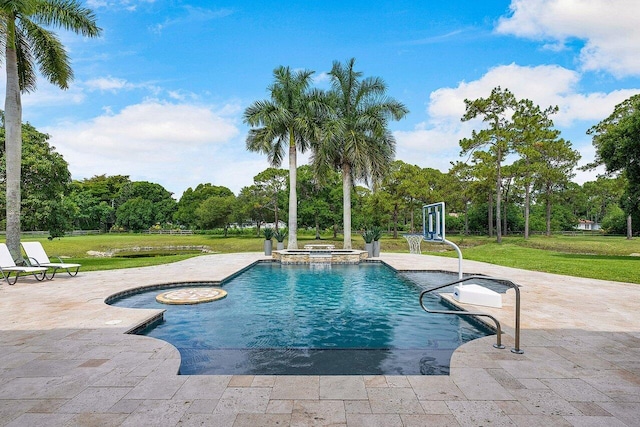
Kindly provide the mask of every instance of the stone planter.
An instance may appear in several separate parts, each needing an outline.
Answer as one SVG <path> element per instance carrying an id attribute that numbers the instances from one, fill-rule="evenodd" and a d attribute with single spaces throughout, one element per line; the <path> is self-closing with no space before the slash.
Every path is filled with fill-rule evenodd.
<path id="1" fill-rule="evenodd" d="M 373 242 L 373 257 L 379 257 L 380 255 L 381 245 L 380 247 L 380 242 L 381 241 L 377 240 Z"/>
<path id="2" fill-rule="evenodd" d="M 284 248 L 284 242 L 277 242 L 277 250 L 283 250 Z"/>
<path id="3" fill-rule="evenodd" d="M 373 243 L 365 243 L 365 252 L 366 250 L 368 254 L 368 258 L 374 257 L 373 256 Z"/>
<path id="4" fill-rule="evenodd" d="M 270 240 L 265 240 L 264 245 L 264 254 L 268 256 L 272 254 L 272 241 Z"/>

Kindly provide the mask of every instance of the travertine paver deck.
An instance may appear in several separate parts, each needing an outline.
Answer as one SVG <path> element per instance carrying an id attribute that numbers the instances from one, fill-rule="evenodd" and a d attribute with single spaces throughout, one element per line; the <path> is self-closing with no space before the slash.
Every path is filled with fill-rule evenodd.
<path id="1" fill-rule="evenodd" d="M 154 315 L 157 311 L 117 308 L 103 304 L 106 296 L 132 287 L 179 281 L 219 281 L 263 257 L 259 254 L 206 255 L 171 265 L 116 271 L 81 273 L 76 279 L 60 274 L 53 281 L 41 283 L 24 277 L 14 286 L 0 285 L 0 425 L 7 426 L 311 426 L 568 426 L 640 426 L 640 285 L 582 279 L 525 271 L 465 261 L 465 271 L 508 278 L 522 286 L 522 355 L 492 348 L 495 337 L 482 338 L 462 346 L 452 356 L 450 376 L 178 376 L 179 352 L 166 342 L 123 333 Z M 398 270 L 457 270 L 457 260 L 420 255 L 383 254 L 381 259 Z M 513 291 L 507 292 L 502 309 L 481 309 L 498 317 L 506 328 L 505 345 L 513 345 Z"/>

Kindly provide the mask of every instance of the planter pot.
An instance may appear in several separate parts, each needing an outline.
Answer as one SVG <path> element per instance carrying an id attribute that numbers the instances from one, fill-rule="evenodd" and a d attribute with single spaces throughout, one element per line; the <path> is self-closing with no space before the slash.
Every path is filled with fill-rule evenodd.
<path id="1" fill-rule="evenodd" d="M 366 250 L 368 254 L 368 258 L 374 257 L 373 256 L 373 243 L 365 243 L 365 250 Z"/>
<path id="2" fill-rule="evenodd" d="M 373 244 L 373 257 L 379 257 L 380 255 L 380 250 L 381 246 L 380 245 L 380 241 L 374 241 Z"/>
<path id="3" fill-rule="evenodd" d="M 277 242 L 277 250 L 283 250 L 284 248 L 284 242 Z"/>
<path id="4" fill-rule="evenodd" d="M 270 240 L 265 240 L 264 245 L 264 249 L 265 255 L 271 255 L 272 253 L 272 241 Z"/>

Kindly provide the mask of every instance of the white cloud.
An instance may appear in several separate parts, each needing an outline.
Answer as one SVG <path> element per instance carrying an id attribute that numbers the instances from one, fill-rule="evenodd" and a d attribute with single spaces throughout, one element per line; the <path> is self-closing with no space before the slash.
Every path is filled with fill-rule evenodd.
<path id="1" fill-rule="evenodd" d="M 115 78 L 110 76 L 108 77 L 104 77 L 92 79 L 85 82 L 85 84 L 90 90 L 111 91 L 115 92 L 120 89 L 126 88 L 128 85 L 127 81 L 123 79 Z"/>
<path id="2" fill-rule="evenodd" d="M 640 75 L 640 57 L 637 53 L 637 47 L 640 43 L 640 3 L 636 0 L 512 0 L 510 7 L 511 15 L 500 19 L 496 28 L 497 32 L 552 43 L 548 46 L 557 49 L 563 47 L 567 41 L 574 39 L 584 40 L 584 45 L 580 52 L 580 59 L 583 70 L 605 70 L 619 77 L 630 75 Z"/>
<path id="3" fill-rule="evenodd" d="M 580 141 L 574 146 L 582 152 L 584 164 L 593 159 L 593 151 L 586 148 L 591 144 L 585 133 L 589 126 L 607 117 L 616 105 L 631 96 L 640 92 L 640 89 L 623 89 L 605 93 L 580 93 L 578 89 L 581 77 L 579 73 L 557 66 L 524 67 L 513 64 L 493 68 L 478 80 L 459 83 L 457 87 L 449 88 L 442 88 L 432 92 L 427 110 L 427 118 L 412 131 L 400 131 L 394 132 L 397 142 L 397 157 L 405 161 L 425 167 L 431 167 L 446 171 L 450 168 L 449 161 L 466 160 L 459 156 L 459 139 L 471 136 L 471 128 L 480 129 L 480 122 L 460 122 L 465 110 L 464 99 L 488 98 L 492 89 L 498 86 L 509 89 L 519 99 L 527 98 L 544 108 L 551 105 L 559 105 L 560 112 L 551 117 L 566 139 L 568 134 L 579 135 Z"/>
<path id="4" fill-rule="evenodd" d="M 68 90 L 63 90 L 58 87 L 47 82 L 39 82 L 36 91 L 22 95 L 22 102 L 26 112 L 29 107 L 35 108 L 56 106 L 65 105 L 80 105 L 85 101 L 86 97 L 81 88 L 76 85 L 71 85 Z M 4 97 L 4 90 L 2 90 L 2 97 Z"/>
<path id="5" fill-rule="evenodd" d="M 445 120 L 460 119 L 465 111 L 464 99 L 475 99 L 489 96 L 491 90 L 497 86 L 508 89 L 519 99 L 529 99 L 543 108 L 558 105 L 561 110 L 552 118 L 557 125 L 569 126 L 575 121 L 586 121 L 600 120 L 608 116 L 615 105 L 640 91 L 640 89 L 623 89 L 607 93 L 600 92 L 585 94 L 577 92 L 581 76 L 578 72 L 554 65 L 544 65 L 533 67 L 527 67 L 511 64 L 493 68 L 479 79 L 468 83 L 462 82 L 455 88 L 442 88 L 431 93 L 429 111 L 430 116 Z"/>
<path id="6" fill-rule="evenodd" d="M 229 111 L 237 111 L 237 107 L 226 106 L 221 109 L 189 104 L 174 104 L 152 100 L 129 106 L 114 114 L 108 112 L 89 121 L 60 123 L 42 130 L 51 135 L 50 141 L 68 162 L 74 178 L 79 179 L 101 174 L 113 175 L 117 174 L 128 175 L 134 180 L 145 180 L 158 183 L 178 195 L 188 187 L 207 182 L 228 186 L 235 191 L 239 190 L 239 184 L 248 185 L 255 173 L 245 179 L 244 175 L 253 169 L 253 163 L 262 163 L 257 171 L 264 169 L 266 162 L 260 162 L 260 157 L 246 156 L 239 159 L 230 154 L 220 155 L 227 145 L 242 147 L 238 151 L 244 154 L 244 142 L 238 140 L 239 130 L 235 123 L 235 117 L 223 114 Z"/>
<path id="7" fill-rule="evenodd" d="M 122 9 L 130 11 L 136 11 L 138 4 L 149 3 L 154 3 L 156 0 L 87 0 L 86 3 L 88 7 L 92 9 L 105 8 L 118 9 Z"/>
<path id="8" fill-rule="evenodd" d="M 190 6 L 184 6 L 183 10 L 187 13 L 182 16 L 170 19 L 166 19 L 164 22 L 151 25 L 147 28 L 152 33 L 160 35 L 166 27 L 175 26 L 182 26 L 200 22 L 205 22 L 222 18 L 232 15 L 234 10 L 225 8 L 217 9 L 212 9 Z"/>

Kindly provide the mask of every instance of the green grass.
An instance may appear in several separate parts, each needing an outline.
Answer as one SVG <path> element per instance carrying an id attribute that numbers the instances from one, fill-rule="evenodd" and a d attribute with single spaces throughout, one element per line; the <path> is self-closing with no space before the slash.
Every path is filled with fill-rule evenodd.
<path id="1" fill-rule="evenodd" d="M 557 236 L 551 237 L 535 236 L 527 240 L 520 238 L 504 238 L 502 244 L 495 243 L 495 239 L 484 238 L 465 238 L 455 242 L 461 246 L 464 259 L 468 259 L 527 270 L 538 271 L 581 277 L 636 283 L 640 283 L 640 256 L 629 256 L 633 253 L 640 253 L 640 239 L 627 240 L 621 237 L 585 236 Z M 448 251 L 440 255 L 455 257 L 455 252 Z"/>
<path id="2" fill-rule="evenodd" d="M 203 246 L 216 253 L 259 252 L 263 251 L 264 238 L 251 236 L 235 237 L 226 238 L 218 235 L 160 235 L 138 234 L 102 234 L 98 235 L 76 236 L 65 237 L 50 241 L 45 238 L 35 238 L 31 236 L 22 236 L 23 241 L 39 240 L 50 256 L 56 255 L 62 257 L 69 262 L 74 262 L 82 264 L 82 271 L 92 271 L 140 267 L 158 265 L 187 259 L 199 255 L 195 254 L 187 254 L 133 258 L 107 257 L 88 256 L 87 251 L 108 252 L 115 249 L 126 250 L 145 247 L 157 249 L 174 246 Z M 313 235 L 298 235 L 298 241 L 301 248 L 306 243 L 316 242 Z M 336 240 L 326 237 L 321 242 L 335 244 L 337 248 L 342 246 L 342 240 Z M 358 249 L 358 240 L 363 240 L 354 238 L 354 247 Z M 363 241 L 360 248 L 364 248 Z"/>
<path id="3" fill-rule="evenodd" d="M 461 247 L 464 258 L 528 270 L 539 271 L 575 276 L 636 283 L 640 283 L 640 257 L 631 254 L 640 254 L 640 239 L 627 240 L 623 237 L 583 236 L 533 236 L 527 240 L 521 237 L 505 237 L 502 244 L 495 243 L 495 238 L 449 235 L 448 239 Z M 98 235 L 66 237 L 50 241 L 45 238 L 22 237 L 26 240 L 40 240 L 50 255 L 61 255 L 69 258 L 69 262 L 77 262 L 83 265 L 82 271 L 91 271 L 149 266 L 174 262 L 200 255 L 186 254 L 140 258 L 123 258 L 89 257 L 88 251 L 106 252 L 115 249 L 131 249 L 137 247 L 151 247 L 156 249 L 172 246 L 205 246 L 216 253 L 262 252 L 264 239 L 251 236 L 225 238 L 221 236 L 205 235 L 102 234 Z M 408 244 L 404 238 L 393 239 L 385 235 L 382 241 L 382 251 L 408 253 Z M 455 257 L 456 253 L 448 245 L 422 243 L 423 254 Z M 316 242 L 314 236 L 301 233 L 298 237 L 299 246 Z M 354 249 L 364 249 L 364 240 L 355 233 L 352 242 Z M 342 248 L 341 235 L 335 240 L 330 236 L 323 236 L 322 243 L 331 243 Z"/>

